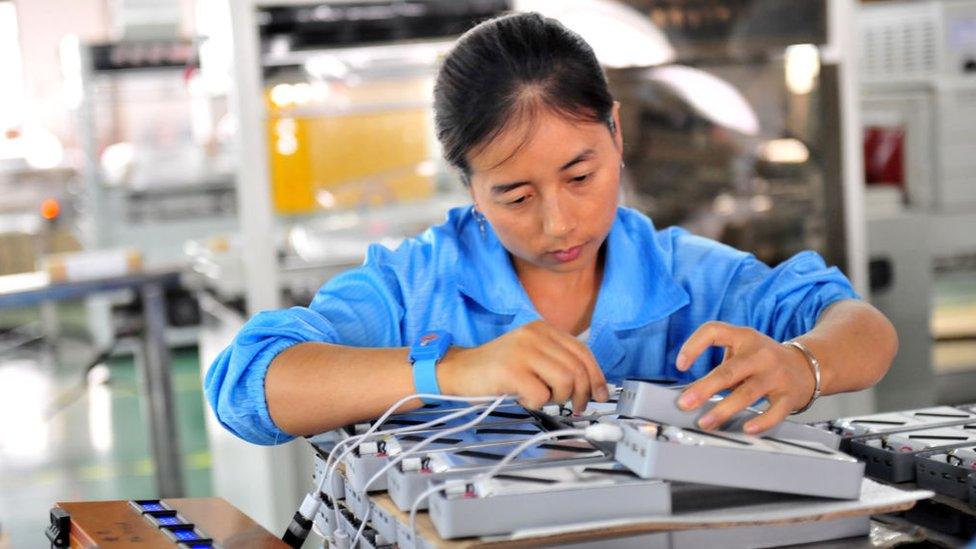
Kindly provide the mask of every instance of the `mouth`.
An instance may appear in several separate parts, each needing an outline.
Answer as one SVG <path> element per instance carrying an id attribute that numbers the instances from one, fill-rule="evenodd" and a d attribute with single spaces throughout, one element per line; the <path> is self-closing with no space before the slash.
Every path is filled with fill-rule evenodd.
<path id="1" fill-rule="evenodd" d="M 573 261 L 579 257 L 583 247 L 582 244 L 570 248 L 562 249 L 549 252 L 549 254 L 561 263 L 565 263 Z"/>

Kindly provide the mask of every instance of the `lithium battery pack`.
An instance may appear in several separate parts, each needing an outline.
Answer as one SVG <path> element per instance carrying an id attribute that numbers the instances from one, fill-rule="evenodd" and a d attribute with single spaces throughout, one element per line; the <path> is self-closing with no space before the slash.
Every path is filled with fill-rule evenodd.
<path id="1" fill-rule="evenodd" d="M 451 449 L 428 452 L 405 460 L 392 469 L 388 476 L 387 488 L 392 501 L 400 510 L 408 511 L 418 496 L 434 481 L 441 481 L 451 478 L 463 478 L 487 471 L 515 449 L 517 442 L 497 446 L 463 449 Z M 539 443 L 524 450 L 514 458 L 504 471 L 509 471 L 535 467 L 597 463 L 605 460 L 605 454 L 584 439 L 572 438 Z M 425 500 L 417 507 L 421 510 L 427 509 L 427 504 Z"/>
<path id="2" fill-rule="evenodd" d="M 714 398 L 696 410 L 686 411 L 677 407 L 677 400 L 685 386 L 681 385 L 664 385 L 641 380 L 629 379 L 623 383 L 618 403 L 617 411 L 620 415 L 644 419 L 678 427 L 694 429 L 698 427 L 698 420 L 723 399 Z M 816 442 L 833 449 L 840 448 L 840 437 L 826 430 L 786 420 L 764 433 L 765 436 L 786 439 Z M 719 430 L 733 432 L 741 432 L 746 422 L 758 416 L 762 412 L 752 409 L 747 409 L 736 414 Z"/>
<path id="3" fill-rule="evenodd" d="M 319 485 L 322 475 L 326 474 L 326 464 L 328 456 L 328 451 L 322 451 L 319 447 L 312 445 L 316 450 L 316 454 L 313 461 L 313 483 L 317 486 Z M 331 486 L 327 483 L 323 485 L 323 493 L 331 499 L 336 500 L 342 500 L 345 496 L 344 485 L 344 481 L 338 473 L 333 476 Z"/>
<path id="4" fill-rule="evenodd" d="M 616 445 L 615 459 L 642 477 L 793 494 L 843 499 L 858 499 L 865 465 L 850 457 L 816 442 L 788 440 L 766 436 L 758 437 L 729 432 L 710 432 L 680 428 L 643 420 L 623 420 L 619 422 L 625 436 Z"/>
<path id="5" fill-rule="evenodd" d="M 397 540 L 396 526 L 397 521 L 394 516 L 367 495 L 349 491 L 349 497 L 343 502 L 343 508 L 347 510 L 357 521 L 367 519 L 369 527 L 376 531 L 382 540 Z"/>
<path id="6" fill-rule="evenodd" d="M 916 482 L 919 487 L 929 489 L 952 498 L 964 501 L 969 501 L 970 479 L 971 475 L 976 474 L 976 445 L 957 448 L 926 451 L 918 453 L 914 458 L 916 474 Z"/>
<path id="7" fill-rule="evenodd" d="M 849 453 L 866 462 L 866 472 L 869 476 L 895 483 L 913 481 L 916 477 L 915 458 L 918 453 L 926 450 L 949 449 L 969 445 L 976 445 L 976 423 L 958 426 L 921 429 L 855 438 L 850 441 Z"/>
<path id="8" fill-rule="evenodd" d="M 313 521 L 318 531 L 325 535 L 330 535 L 339 526 L 334 523 L 335 511 L 335 503 L 326 497 L 322 499 L 322 504 L 319 508 Z"/>
<path id="9" fill-rule="evenodd" d="M 567 467 L 550 467 L 505 473 L 487 480 L 473 479 L 471 483 L 452 481 L 444 484 L 445 489 L 432 494 L 429 506 L 430 518 L 440 536 L 446 539 L 503 534 L 526 528 L 565 525 L 631 517 L 669 514 L 671 509 L 669 485 L 658 480 L 641 479 L 618 464 L 607 461 L 602 464 L 582 465 Z"/>
<path id="10" fill-rule="evenodd" d="M 363 530 L 363 534 L 357 546 L 360 549 L 377 549 L 386 547 L 392 548 L 396 539 L 387 539 L 368 524 Z M 347 534 L 350 542 L 355 538 L 362 523 L 351 511 L 340 503 L 339 506 L 339 528 Z"/>
<path id="11" fill-rule="evenodd" d="M 437 429 L 401 435 L 387 436 L 360 444 L 358 448 L 343 459 L 346 472 L 346 489 L 362 493 L 370 479 L 382 470 L 387 463 L 424 440 L 443 430 Z M 425 449 L 469 448 L 493 445 L 523 440 L 544 431 L 535 421 L 508 419 L 504 421 L 496 421 L 440 438 L 428 445 Z M 369 491 L 379 491 L 388 489 L 387 478 L 385 474 L 370 485 Z M 452 426 L 461 425 L 471 419 L 460 420 L 452 420 L 445 425 Z"/>
<path id="12" fill-rule="evenodd" d="M 868 435 L 891 433 L 910 430 L 961 424 L 976 421 L 976 414 L 948 406 L 939 406 L 914 410 L 867 415 L 854 417 L 842 418 L 828 422 L 829 428 L 844 438 L 850 438 Z"/>
<path id="13" fill-rule="evenodd" d="M 436 549 L 435 542 L 417 534 L 415 540 L 415 533 L 411 529 L 408 521 L 404 521 L 397 524 L 397 545 L 398 549 Z"/>

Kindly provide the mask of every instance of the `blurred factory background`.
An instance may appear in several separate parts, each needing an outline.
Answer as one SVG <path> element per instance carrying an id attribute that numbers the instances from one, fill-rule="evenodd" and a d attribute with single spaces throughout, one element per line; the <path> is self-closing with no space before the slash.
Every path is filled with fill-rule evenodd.
<path id="1" fill-rule="evenodd" d="M 626 150 L 625 203 L 648 213 L 659 227 L 678 224 L 777 263 L 803 249 L 815 249 L 846 272 L 861 293 L 894 320 L 902 347 L 891 374 L 871 392 L 823 399 L 809 418 L 976 401 L 976 114 L 976 2 L 964 0 L 619 0 L 0 0 L 0 400 L 0 532 L 15 546 L 33 546 L 54 500 L 222 495 L 274 532 L 286 524 L 306 483 L 310 456 L 292 446 L 250 447 L 222 430 L 202 400 L 201 375 L 249 315 L 261 310 L 305 303 L 329 276 L 361 262 L 368 242 L 395 243 L 440 221 L 449 207 L 469 202 L 459 179 L 442 161 L 431 124 L 431 89 L 438 61 L 458 35 L 482 19 L 514 9 L 542 11 L 581 33 L 595 48 L 621 106 Z"/>

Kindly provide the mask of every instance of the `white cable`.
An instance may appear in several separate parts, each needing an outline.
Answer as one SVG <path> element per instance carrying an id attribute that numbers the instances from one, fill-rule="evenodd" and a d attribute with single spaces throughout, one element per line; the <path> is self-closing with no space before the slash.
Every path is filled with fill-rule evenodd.
<path id="1" fill-rule="evenodd" d="M 460 479 L 451 479 L 443 484 L 436 484 L 436 483 L 429 487 L 416 498 L 411 506 L 409 517 L 410 534 L 414 547 L 418 546 L 416 534 L 416 528 L 415 524 L 417 512 L 422 501 L 423 501 L 432 494 L 442 489 L 446 489 L 451 480 L 456 481 Z M 466 479 L 459 482 L 467 483 Z"/>
<path id="2" fill-rule="evenodd" d="M 522 442 L 511 451 L 492 468 L 485 473 L 476 476 L 475 478 L 482 481 L 489 480 L 527 448 L 533 445 L 545 440 L 562 436 L 585 436 L 585 430 L 581 429 L 562 429 L 560 430 L 540 433 Z"/>
<path id="3" fill-rule="evenodd" d="M 489 480 L 523 451 L 531 445 L 550 438 L 556 438 L 562 436 L 582 436 L 592 441 L 607 442 L 618 441 L 623 438 L 623 430 L 619 425 L 604 423 L 598 423 L 589 426 L 584 429 L 564 429 L 540 433 L 528 439 L 512 450 L 489 471 L 476 477 L 483 482 Z"/>
<path id="4" fill-rule="evenodd" d="M 348 454 L 354 451 L 369 436 L 393 435 L 421 431 L 468 414 L 485 407 L 484 404 L 462 408 L 444 416 L 438 416 L 433 420 L 421 424 L 375 432 L 375 428 L 381 423 L 377 422 L 367 433 L 345 439 L 342 443 L 354 443 L 351 447 L 345 450 L 326 470 L 323 477 L 320 481 L 316 495 L 317 501 L 322 501 L 317 497 L 322 493 L 323 479 L 327 478 L 331 489 L 337 467 Z M 338 506 L 334 504 L 333 512 L 337 524 L 339 515 Z M 337 449 L 333 447 L 333 452 Z"/>
<path id="5" fill-rule="evenodd" d="M 389 416 L 393 410 L 405 401 L 418 396 L 426 398 L 439 398 L 446 401 L 460 401 L 465 402 L 494 400 L 499 397 L 456 397 L 437 395 L 428 395 L 423 394 L 406 397 L 399 402 L 394 404 L 387 412 L 376 421 L 366 433 L 354 436 L 339 443 L 330 453 L 330 458 L 341 444 L 355 443 L 355 445 L 347 449 L 332 463 L 331 467 L 327 466 L 325 476 L 320 481 L 316 496 L 317 500 L 322 491 L 323 479 L 327 479 L 331 488 L 338 465 L 346 456 L 357 448 L 360 443 L 370 436 L 390 435 L 420 431 L 468 414 L 485 406 L 479 405 L 463 408 L 444 416 L 437 416 L 435 419 L 422 424 L 398 428 L 377 432 L 376 430 Z M 333 511 L 337 524 L 338 522 L 338 508 L 335 504 Z"/>
<path id="6" fill-rule="evenodd" d="M 432 420 L 425 423 L 376 432 L 377 428 L 389 417 L 392 408 L 375 422 L 366 433 L 359 435 L 354 435 L 337 443 L 329 453 L 324 468 L 327 474 L 320 479 L 318 488 L 320 492 L 326 479 L 331 477 L 336 467 L 349 453 L 353 451 L 370 436 L 381 436 L 404 433 L 427 429 L 449 420 L 462 416 L 473 410 L 480 409 L 483 405 L 477 405 L 460 409 L 445 416 L 437 416 Z M 338 457 L 334 459 L 336 452 L 342 447 L 350 444 L 355 444 Z M 487 401 L 495 399 L 497 397 L 475 397 Z M 457 398 L 457 400 L 469 401 L 468 400 Z"/>
<path id="7" fill-rule="evenodd" d="M 439 439 L 477 426 L 506 399 L 509 395 L 501 395 L 478 416 L 466 423 L 452 428 L 439 431 L 413 446 L 386 464 L 365 483 L 363 490 L 364 494 L 368 493 L 368 489 L 376 480 L 380 478 L 390 469 L 410 455 L 419 451 Z M 372 507 L 369 503 L 368 498 L 364 498 L 366 508 L 363 515 L 361 524 L 352 542 L 352 547 L 356 546 L 360 539 L 367 523 Z"/>
<path id="8" fill-rule="evenodd" d="M 425 399 L 455 402 L 490 402 L 499 398 L 495 396 L 465 397 L 425 394 L 420 393 L 406 396 L 391 405 L 374 423 L 367 432 L 361 435 L 354 435 L 349 438 L 338 442 L 328 455 L 321 477 L 314 493 L 314 504 L 310 509 L 310 516 L 304 517 L 312 521 L 323 503 L 320 496 L 327 481 L 331 490 L 336 468 L 343 458 L 355 449 L 359 443 L 374 435 L 378 436 L 394 434 L 407 433 L 432 427 L 438 424 L 467 414 L 484 406 L 472 406 L 461 409 L 445 416 L 439 416 L 426 423 L 376 432 L 379 427 L 404 404 L 415 399 Z M 333 462 L 334 457 L 339 448 L 351 444 L 355 444 L 344 452 Z M 335 524 L 339 522 L 338 505 L 333 500 L 333 508 Z"/>
<path id="9" fill-rule="evenodd" d="M 491 402 L 498 396 L 472 397 L 458 397 L 445 395 L 413 394 L 402 398 L 389 407 L 383 415 L 378 418 L 367 432 L 361 435 L 355 435 L 338 443 L 330 452 L 325 465 L 327 471 L 331 464 L 336 451 L 341 446 L 362 441 L 374 434 L 379 435 L 407 432 L 432 426 L 445 420 L 445 417 L 439 417 L 432 421 L 420 425 L 416 425 L 375 433 L 376 429 L 380 426 L 405 403 L 420 398 L 435 399 L 454 402 Z M 340 462 L 344 455 L 335 460 Z"/>

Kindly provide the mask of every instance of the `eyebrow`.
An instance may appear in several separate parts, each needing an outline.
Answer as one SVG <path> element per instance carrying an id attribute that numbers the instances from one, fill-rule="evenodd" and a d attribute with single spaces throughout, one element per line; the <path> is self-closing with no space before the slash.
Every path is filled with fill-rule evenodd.
<path id="1" fill-rule="evenodd" d="M 595 154 L 595 152 L 592 148 L 588 148 L 577 155 L 571 160 L 560 167 L 559 172 L 564 171 L 572 167 L 577 164 L 592 158 Z M 499 195 L 504 194 L 521 186 L 529 184 L 529 181 L 517 181 L 515 182 L 493 185 L 490 192 L 494 195 Z"/>

